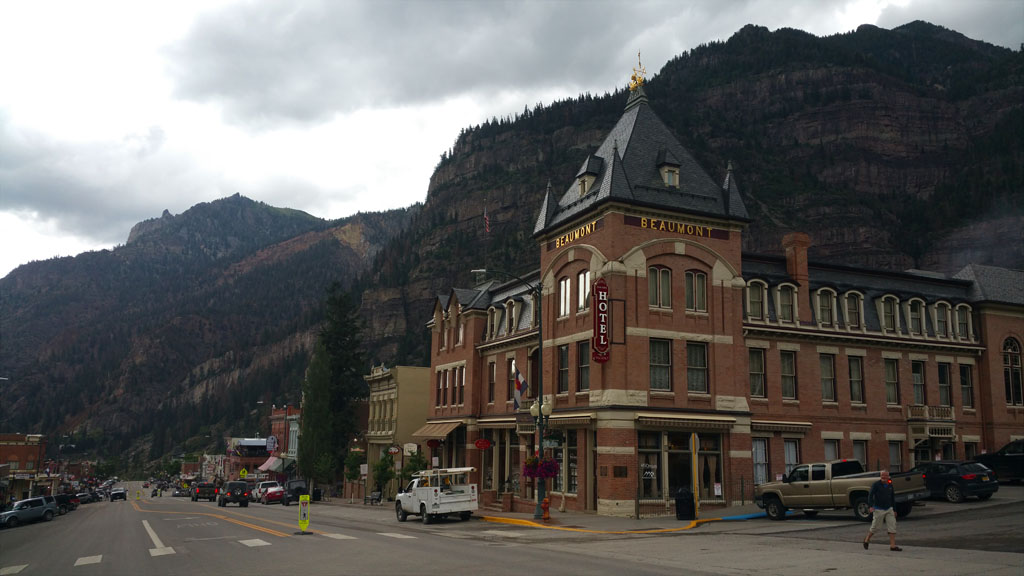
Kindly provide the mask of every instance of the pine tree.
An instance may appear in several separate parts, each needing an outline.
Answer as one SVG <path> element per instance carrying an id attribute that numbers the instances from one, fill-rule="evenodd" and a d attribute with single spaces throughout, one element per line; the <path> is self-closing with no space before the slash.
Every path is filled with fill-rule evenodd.
<path id="1" fill-rule="evenodd" d="M 349 441 L 359 429 L 355 416 L 357 403 L 368 395 L 364 376 L 366 368 L 360 346 L 361 326 L 358 319 L 358 307 L 349 293 L 344 292 L 336 282 L 327 292 L 325 320 L 303 386 L 302 421 L 298 464 L 300 473 L 307 478 L 323 476 L 325 471 L 317 468 L 317 462 L 332 461 L 335 466 L 346 459 Z M 326 454 L 331 460 L 323 459 Z"/>

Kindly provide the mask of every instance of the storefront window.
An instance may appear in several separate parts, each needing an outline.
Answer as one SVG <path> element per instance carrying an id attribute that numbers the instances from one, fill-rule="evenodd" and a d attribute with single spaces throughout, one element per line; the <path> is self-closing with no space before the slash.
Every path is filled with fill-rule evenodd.
<path id="1" fill-rule="evenodd" d="M 663 498 L 660 469 L 659 465 L 661 453 L 661 433 L 640 431 L 638 437 L 638 444 L 640 467 L 640 484 L 641 498 Z"/>

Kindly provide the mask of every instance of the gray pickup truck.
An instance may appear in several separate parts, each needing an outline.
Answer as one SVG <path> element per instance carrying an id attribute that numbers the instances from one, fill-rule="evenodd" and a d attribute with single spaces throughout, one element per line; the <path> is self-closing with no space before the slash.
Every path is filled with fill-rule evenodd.
<path id="1" fill-rule="evenodd" d="M 862 520 L 870 520 L 868 496 L 871 487 L 878 479 L 880 472 L 865 472 L 858 460 L 835 460 L 830 462 L 803 464 L 794 467 L 790 473 L 780 481 L 761 484 L 755 487 L 755 503 L 766 511 L 767 516 L 774 520 L 784 520 L 788 509 L 802 510 L 806 516 L 813 517 L 821 510 L 853 509 L 855 516 Z M 896 497 L 895 512 L 900 518 L 909 515 L 914 501 L 927 498 L 930 494 L 920 473 L 898 473 L 890 475 Z"/>

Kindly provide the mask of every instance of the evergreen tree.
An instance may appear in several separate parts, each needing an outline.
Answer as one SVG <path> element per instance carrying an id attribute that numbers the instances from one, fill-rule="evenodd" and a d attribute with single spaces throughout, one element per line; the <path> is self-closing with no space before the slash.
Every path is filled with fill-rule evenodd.
<path id="1" fill-rule="evenodd" d="M 361 327 L 358 318 L 358 308 L 351 296 L 336 283 L 329 289 L 326 302 L 325 321 L 303 385 L 302 421 L 298 463 L 300 473 L 307 478 L 332 476 L 337 463 L 345 461 L 350 440 L 358 430 L 355 415 L 356 403 L 367 396 L 366 384 L 363 378 L 366 368 L 360 346 Z M 332 462 L 330 471 L 323 470 L 324 462 Z"/>

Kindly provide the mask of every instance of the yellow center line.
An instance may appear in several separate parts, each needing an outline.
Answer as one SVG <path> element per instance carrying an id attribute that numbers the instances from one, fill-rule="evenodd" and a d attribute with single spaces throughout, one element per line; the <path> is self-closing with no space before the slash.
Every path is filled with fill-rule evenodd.
<path id="1" fill-rule="evenodd" d="M 196 512 L 192 511 L 186 512 L 145 509 L 141 508 L 135 501 L 131 502 L 135 510 L 140 512 L 181 515 L 197 515 L 215 518 L 230 522 L 245 527 L 280 537 L 287 537 L 290 535 L 285 533 L 232 518 L 224 515 L 205 512 Z M 287 526 L 289 526 L 280 522 L 268 521 L 272 523 Z M 256 517 L 246 516 L 258 520 L 264 520 Z"/>
<path id="2" fill-rule="evenodd" d="M 665 529 L 634 530 L 626 531 L 607 531 L 566 527 L 549 525 L 520 519 L 501 517 L 486 516 L 481 518 L 488 522 L 528 526 L 556 530 L 585 533 L 606 534 L 651 534 L 677 532 L 691 529 L 701 524 L 711 522 L 720 521 L 720 518 L 697 519 L 690 522 L 687 526 Z"/>
<path id="3" fill-rule="evenodd" d="M 291 528 L 292 527 L 297 527 L 297 524 L 291 524 L 283 522 L 253 516 L 239 512 L 234 512 L 234 514 L 247 518 L 249 518 L 263 522 L 277 525 Z M 322 535 L 326 533 L 317 530 L 307 529 L 306 532 Z M 212 506 L 208 504 L 203 504 L 206 506 Z"/>

